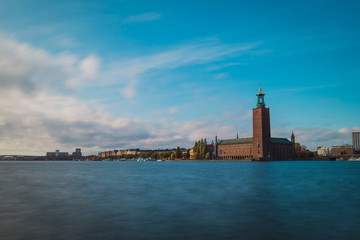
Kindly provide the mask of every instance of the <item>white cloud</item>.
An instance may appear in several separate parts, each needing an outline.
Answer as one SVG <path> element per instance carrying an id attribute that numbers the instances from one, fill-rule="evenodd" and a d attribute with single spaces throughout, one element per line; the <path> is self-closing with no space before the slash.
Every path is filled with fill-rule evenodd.
<path id="1" fill-rule="evenodd" d="M 5 91 L 1 89 L 0 94 L 7 100 L 0 102 L 0 150 L 0 154 L 26 154 L 43 155 L 47 151 L 58 149 L 71 152 L 76 146 L 85 149 L 85 154 L 96 153 L 105 149 L 142 147 L 140 148 L 163 148 L 179 146 L 191 147 L 194 141 L 204 137 L 212 138 L 212 128 L 206 121 L 190 121 L 182 122 L 163 119 L 156 122 L 151 122 L 147 120 L 115 117 L 105 111 L 105 107 L 95 102 L 84 102 L 71 97 L 53 96 L 39 92 L 30 96 L 21 91 L 15 89 Z"/>
<path id="2" fill-rule="evenodd" d="M 3 99 L 0 103 L 0 154 L 13 154 L 18 153 L 39 155 L 59 148 L 65 151 L 72 151 L 74 147 L 82 147 L 87 154 L 108 148 L 128 148 L 132 147 L 151 148 L 182 146 L 191 147 L 194 141 L 204 137 L 212 139 L 218 130 L 224 137 L 235 136 L 235 128 L 231 126 L 223 126 L 219 124 L 212 124 L 207 121 L 182 121 L 165 119 L 152 122 L 142 119 L 116 117 L 107 112 L 105 107 L 94 101 L 82 101 L 69 95 L 68 87 L 82 86 L 97 86 L 97 84 L 110 85 L 116 83 L 122 86 L 121 92 L 126 99 L 135 99 L 139 82 L 147 80 L 142 78 L 144 73 L 150 70 L 176 68 L 191 64 L 200 64 L 223 58 L 245 53 L 256 46 L 252 44 L 243 46 L 223 45 L 212 42 L 181 45 L 160 53 L 112 63 L 100 70 L 100 58 L 94 55 L 82 59 L 76 55 L 67 53 L 52 54 L 47 51 L 0 36 L 0 93 Z M 167 109 L 169 114 L 175 114 L 178 110 L 177 105 Z"/>
<path id="3" fill-rule="evenodd" d="M 133 84 L 130 84 L 120 90 L 121 94 L 127 99 L 131 99 L 135 97 L 136 93 L 136 92 L 135 88 Z"/>
<path id="4" fill-rule="evenodd" d="M 335 145 L 352 144 L 352 138 L 351 131 L 354 130 L 359 129 L 359 127 L 355 127 L 351 128 L 347 127 L 347 128 L 334 129 L 318 128 L 302 128 L 294 129 L 294 133 L 296 138 L 296 142 L 302 143 L 300 144 L 305 145 L 310 149 L 315 151 L 318 146 L 331 147 Z M 272 130 L 272 136 L 276 137 L 277 136 L 290 138 L 291 132 L 293 130 Z"/>
<path id="5" fill-rule="evenodd" d="M 80 62 L 76 55 L 67 53 L 62 53 L 54 55 L 42 49 L 34 47 L 28 44 L 20 43 L 14 40 L 0 36 L 0 74 L 1 78 L 0 87 L 2 88 L 15 89 L 19 88 L 28 93 L 32 93 L 35 91 L 53 90 L 60 91 L 75 86 L 80 82 L 86 81 L 87 78 L 94 78 L 99 70 L 99 64 L 100 60 L 94 56 L 89 56 Z M 82 71 L 81 75 L 79 71 L 78 65 Z"/>
<path id="6" fill-rule="evenodd" d="M 173 115 L 177 113 L 178 111 L 178 107 L 174 106 L 172 107 L 170 107 L 166 110 L 168 110 L 168 114 Z"/>
<path id="7" fill-rule="evenodd" d="M 100 59 L 97 57 L 93 55 L 90 56 L 82 60 L 79 67 L 82 72 L 83 76 L 87 78 L 93 78 L 97 76 L 99 70 L 100 64 Z"/>

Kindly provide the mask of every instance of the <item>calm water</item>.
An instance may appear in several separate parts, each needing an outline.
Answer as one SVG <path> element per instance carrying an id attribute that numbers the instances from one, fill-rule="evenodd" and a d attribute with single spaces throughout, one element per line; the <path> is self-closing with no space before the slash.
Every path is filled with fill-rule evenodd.
<path id="1" fill-rule="evenodd" d="M 360 162 L 189 162 L 0 162 L 0 239 L 45 239 L 195 239 L 360 239 Z"/>

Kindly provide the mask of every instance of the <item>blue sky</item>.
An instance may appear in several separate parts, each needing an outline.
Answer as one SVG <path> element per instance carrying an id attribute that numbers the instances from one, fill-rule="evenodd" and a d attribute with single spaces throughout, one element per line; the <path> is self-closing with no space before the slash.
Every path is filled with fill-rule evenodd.
<path id="1" fill-rule="evenodd" d="M 272 136 L 289 138 L 292 130 L 300 143 L 314 149 L 318 146 L 328 146 L 351 143 L 351 130 L 360 128 L 360 116 L 358 95 L 360 71 L 360 21 L 358 11 L 360 4 L 356 1 L 271 1 L 46 1 L 12 1 L 2 0 L 0 4 L 0 93 L 2 97 L 0 115 L 0 154 L 39 154 L 56 149 L 71 151 L 76 147 L 81 147 L 86 155 L 108 149 L 136 147 L 144 148 L 191 147 L 194 141 L 202 137 L 213 139 L 216 132 L 221 139 L 236 137 L 238 131 L 240 137 L 252 136 L 251 108 L 255 107 L 258 82 L 262 82 L 266 104 L 271 110 Z"/>

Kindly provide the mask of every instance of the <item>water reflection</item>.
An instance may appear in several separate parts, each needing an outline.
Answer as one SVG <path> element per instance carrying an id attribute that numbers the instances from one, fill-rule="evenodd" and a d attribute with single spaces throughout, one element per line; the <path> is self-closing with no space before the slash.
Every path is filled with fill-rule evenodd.
<path id="1" fill-rule="evenodd" d="M 360 221 L 360 195 L 358 191 L 360 184 L 360 164 L 356 162 L 274 162 L 264 163 L 242 162 L 77 162 L 0 162 L 0 178 L 2 185 L 0 189 L 0 239 L 321 239 L 359 239 L 360 235 L 358 228 Z"/>

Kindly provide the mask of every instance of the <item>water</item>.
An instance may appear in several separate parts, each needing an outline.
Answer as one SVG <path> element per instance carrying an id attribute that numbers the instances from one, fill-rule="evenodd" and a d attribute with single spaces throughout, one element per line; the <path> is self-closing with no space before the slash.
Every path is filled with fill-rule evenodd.
<path id="1" fill-rule="evenodd" d="M 0 162 L 0 240 L 23 239 L 102 239 L 287 239 L 360 239 L 360 162 Z"/>

